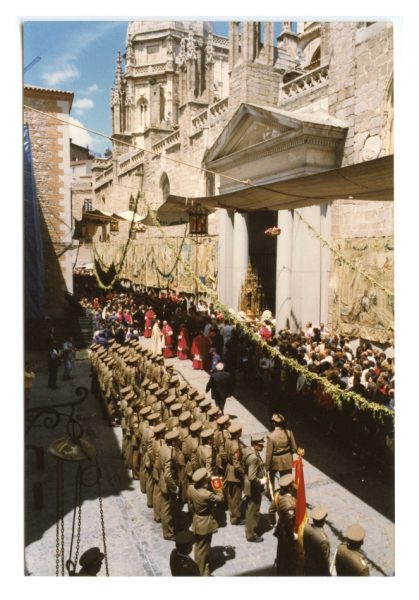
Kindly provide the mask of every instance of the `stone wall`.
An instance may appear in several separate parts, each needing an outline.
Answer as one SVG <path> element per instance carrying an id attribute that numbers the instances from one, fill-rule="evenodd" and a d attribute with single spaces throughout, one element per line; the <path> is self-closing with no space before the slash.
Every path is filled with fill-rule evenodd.
<path id="1" fill-rule="evenodd" d="M 70 168 L 70 147 L 68 126 L 44 115 L 24 108 L 24 119 L 29 127 L 37 195 L 40 209 L 41 232 L 43 244 L 45 275 L 44 287 L 45 293 L 45 316 L 62 317 L 65 308 L 64 291 L 73 292 L 72 275 L 71 195 L 70 188 L 71 173 Z M 24 104 L 48 114 L 60 116 L 69 114 L 73 94 L 62 92 L 25 88 L 24 93 Z"/>

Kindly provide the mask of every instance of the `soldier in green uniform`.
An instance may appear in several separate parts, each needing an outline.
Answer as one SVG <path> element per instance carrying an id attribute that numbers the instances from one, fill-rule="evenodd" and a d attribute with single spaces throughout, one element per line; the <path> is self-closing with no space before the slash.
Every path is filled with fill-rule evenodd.
<path id="1" fill-rule="evenodd" d="M 195 540 L 194 534 L 188 530 L 183 530 L 175 534 L 175 540 L 176 548 L 171 552 L 170 559 L 170 567 L 172 576 L 201 576 L 198 566 L 194 560 L 189 556 L 192 551 Z"/>
<path id="2" fill-rule="evenodd" d="M 179 435 L 178 430 L 173 430 L 165 433 L 165 441 L 160 450 L 159 460 L 160 464 L 159 470 L 160 472 L 161 509 L 161 518 L 163 534 L 164 539 L 174 541 L 174 523 L 176 520 L 178 508 L 178 494 L 179 490 L 177 476 L 176 450 L 175 448 Z"/>
<path id="3" fill-rule="evenodd" d="M 183 503 L 187 503 L 187 489 L 190 482 L 189 481 L 186 470 L 187 459 L 184 453 L 184 444 L 189 435 L 189 426 L 191 422 L 191 415 L 190 411 L 184 411 L 179 416 L 179 448 L 177 452 L 178 474 L 178 478 L 180 489 L 180 497 Z"/>
<path id="4" fill-rule="evenodd" d="M 257 532 L 263 490 L 267 479 L 265 474 L 265 470 L 262 458 L 260 454 L 264 446 L 264 439 L 262 435 L 251 435 L 251 446 L 244 449 L 242 458 L 244 469 L 244 493 L 246 497 L 245 529 L 247 542 L 263 542 L 263 537 L 259 536 Z"/>
<path id="5" fill-rule="evenodd" d="M 152 465 L 152 474 L 154 482 L 153 491 L 153 506 L 154 520 L 159 523 L 161 522 L 161 501 L 160 478 L 160 451 L 163 445 L 163 437 L 167 431 L 165 423 L 160 423 L 154 427 L 154 436 L 151 442 L 151 447 L 148 453 L 149 459 Z"/>
<path id="6" fill-rule="evenodd" d="M 217 418 L 217 428 L 214 434 L 214 444 L 216 451 L 216 464 L 217 474 L 224 478 L 225 478 L 227 461 L 226 444 L 230 438 L 230 434 L 228 428 L 230 425 L 230 419 L 229 415 L 222 415 Z"/>
<path id="7" fill-rule="evenodd" d="M 145 461 L 146 445 L 143 444 L 143 437 L 146 430 L 149 427 L 148 416 L 151 412 L 151 407 L 146 406 L 142 408 L 139 412 L 139 416 L 140 422 L 138 431 L 137 435 L 139 448 L 138 452 L 139 474 L 140 488 L 142 493 L 146 493 L 146 483 L 147 473 L 145 465 Z"/>
<path id="8" fill-rule="evenodd" d="M 336 564 L 336 572 L 338 576 L 369 576 L 369 568 L 365 559 L 360 550 L 365 537 L 365 531 L 361 525 L 356 524 L 349 527 L 345 533 L 346 543 L 341 544 L 337 547 L 335 566 Z"/>
<path id="9" fill-rule="evenodd" d="M 153 475 L 153 466 L 150 459 L 150 454 L 152 443 L 154 436 L 154 428 L 159 422 L 161 416 L 157 413 L 151 413 L 148 417 L 149 427 L 145 429 L 142 439 L 141 444 L 143 451 L 143 456 L 146 473 L 146 486 L 147 506 L 153 509 L 154 482 Z"/>
<path id="10" fill-rule="evenodd" d="M 221 503 L 224 499 L 222 493 L 215 493 L 209 489 L 209 476 L 206 468 L 200 468 L 193 474 L 193 482 L 188 489 L 188 502 L 190 505 L 190 511 L 193 515 L 192 529 L 195 535 L 195 552 L 194 556 L 200 572 L 201 576 L 209 576 L 210 572 L 208 559 L 211 543 L 213 533 L 217 531 L 217 523 L 212 514 L 212 506 L 216 503 Z"/>
<path id="11" fill-rule="evenodd" d="M 296 502 L 293 494 L 294 486 L 293 487 L 294 479 L 292 474 L 285 474 L 279 479 L 280 490 L 274 494 L 274 503 L 276 507 L 278 516 L 278 522 L 275 529 L 274 534 L 277 539 L 277 545 L 276 568 L 278 575 L 291 576 L 295 576 L 298 556 L 296 547 L 298 535 L 294 533 L 295 517 L 295 510 Z"/>
<path id="12" fill-rule="evenodd" d="M 241 460 L 245 445 L 240 439 L 242 428 L 239 423 L 235 422 L 228 429 L 230 439 L 226 440 L 226 449 L 227 461 L 225 479 L 226 477 L 226 494 L 231 525 L 238 525 L 243 524 L 241 515 L 242 493 L 244 478 L 244 473 Z"/>
<path id="13" fill-rule="evenodd" d="M 185 439 L 182 445 L 182 451 L 185 457 L 186 464 L 185 471 L 188 478 L 188 485 L 192 483 L 192 478 L 193 474 L 198 468 L 196 456 L 196 452 L 199 445 L 199 436 L 202 429 L 202 423 L 199 421 L 194 421 L 189 427 L 189 435 Z"/>
<path id="14" fill-rule="evenodd" d="M 312 511 L 312 526 L 308 522 L 304 527 L 303 537 L 304 555 L 304 574 L 307 576 L 330 576 L 330 542 L 324 530 L 324 526 L 327 515 L 326 509 L 322 506 L 316 506 Z"/>
<path id="15" fill-rule="evenodd" d="M 200 437 L 200 443 L 196 451 L 197 469 L 202 467 L 206 468 L 210 476 L 215 475 L 216 468 L 215 461 L 214 436 L 214 432 L 212 428 L 207 428 L 202 431 Z"/>

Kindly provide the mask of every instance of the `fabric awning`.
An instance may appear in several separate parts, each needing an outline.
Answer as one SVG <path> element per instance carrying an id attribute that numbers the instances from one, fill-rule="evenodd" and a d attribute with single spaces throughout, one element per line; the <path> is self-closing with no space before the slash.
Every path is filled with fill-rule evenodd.
<path id="1" fill-rule="evenodd" d="M 343 199 L 387 201 L 394 201 L 394 180 L 393 155 L 331 170 L 311 175 L 304 176 L 286 180 L 279 180 L 262 185 L 258 185 L 241 189 L 236 191 L 216 196 L 192 198 L 194 202 L 198 202 L 208 209 L 222 208 L 239 210 L 247 212 L 269 210 L 277 210 L 297 208 L 334 200 Z"/>
<path id="2" fill-rule="evenodd" d="M 164 225 L 172 225 L 185 223 L 189 222 L 189 214 L 193 209 L 194 205 L 199 200 L 195 198 L 188 198 L 181 196 L 169 195 L 166 200 L 158 209 L 156 213 L 158 220 Z M 207 207 L 209 212 L 213 212 L 216 207 Z"/>
<path id="3" fill-rule="evenodd" d="M 104 211 L 97 209 L 88 211 L 84 211 L 82 217 L 83 220 L 88 220 L 106 222 L 111 222 L 116 220 L 110 212 Z"/>
<path id="4" fill-rule="evenodd" d="M 132 222 L 134 218 L 134 223 L 140 222 L 144 220 L 146 217 L 146 215 L 137 215 L 139 214 L 132 212 L 134 211 L 127 210 L 129 211 L 125 211 L 113 214 L 114 217 Z"/>

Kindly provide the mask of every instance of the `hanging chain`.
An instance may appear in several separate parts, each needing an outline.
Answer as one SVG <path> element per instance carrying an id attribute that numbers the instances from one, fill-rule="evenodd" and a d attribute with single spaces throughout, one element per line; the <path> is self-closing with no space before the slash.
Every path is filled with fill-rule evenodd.
<path id="1" fill-rule="evenodd" d="M 64 477 L 63 475 L 64 463 L 60 461 L 61 470 L 60 493 L 61 499 L 60 497 L 61 503 L 61 559 L 61 574 L 64 578 Z"/>
<path id="2" fill-rule="evenodd" d="M 100 513 L 101 524 L 103 544 L 104 548 L 104 553 L 106 576 L 108 577 L 109 575 L 108 558 L 107 554 L 106 537 L 104 517 L 103 504 L 101 488 L 100 480 L 101 478 L 101 472 L 98 464 L 96 461 L 97 467 L 97 471 L 98 477 L 97 475 L 98 494 Z"/>
<path id="3" fill-rule="evenodd" d="M 59 575 L 59 544 L 60 510 L 59 501 L 60 469 L 60 465 L 57 459 L 57 472 L 56 493 L 56 550 L 56 577 L 60 576 Z"/>
<path id="4" fill-rule="evenodd" d="M 76 566 L 77 564 L 79 553 L 80 544 L 81 530 L 82 508 L 82 492 L 81 494 L 82 487 L 81 480 L 79 480 L 78 485 L 78 496 L 79 494 L 78 501 L 78 523 L 77 527 L 76 550 L 74 562 Z"/>

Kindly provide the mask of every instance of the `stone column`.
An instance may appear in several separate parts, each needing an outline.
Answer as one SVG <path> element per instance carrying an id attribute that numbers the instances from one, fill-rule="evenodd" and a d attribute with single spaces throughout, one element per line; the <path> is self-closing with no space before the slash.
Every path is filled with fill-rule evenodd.
<path id="1" fill-rule="evenodd" d="M 242 284 L 243 284 L 246 274 L 249 255 L 249 247 L 248 226 L 247 221 L 249 215 L 236 212 L 234 214 L 234 229 L 233 242 L 234 246 L 233 251 L 234 252 L 233 261 L 234 272 L 233 275 L 233 302 L 232 307 L 235 311 L 238 309 Z"/>
<path id="2" fill-rule="evenodd" d="M 232 212 L 221 208 L 218 212 L 219 217 L 218 224 L 219 228 L 218 249 L 218 294 L 221 302 L 228 307 L 233 307 L 233 276 L 234 272 L 233 267 L 233 257 L 234 251 L 233 247 L 234 241 L 234 231 L 233 227 L 234 217 Z"/>
<path id="3" fill-rule="evenodd" d="M 277 239 L 276 283 L 276 330 L 291 327 L 291 322 L 292 298 L 291 293 L 292 265 L 293 218 L 292 210 L 283 210 L 278 212 L 278 226 L 281 230 L 281 233 Z"/>
<path id="4" fill-rule="evenodd" d="M 274 61 L 274 22 L 265 22 L 264 27 L 264 37 L 263 42 L 265 63 L 268 65 L 273 65 Z"/>
<path id="5" fill-rule="evenodd" d="M 329 285 L 331 273 L 331 254 L 329 248 L 322 244 L 320 252 L 321 269 L 320 312 L 320 322 L 328 323 L 329 319 Z M 321 213 L 320 218 L 320 234 L 329 241 L 331 240 L 331 207 L 330 203 L 326 202 L 320 206 Z"/>

